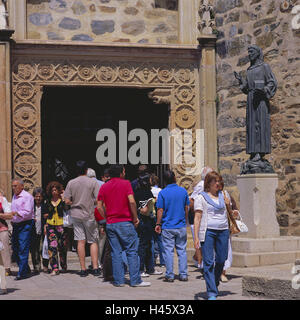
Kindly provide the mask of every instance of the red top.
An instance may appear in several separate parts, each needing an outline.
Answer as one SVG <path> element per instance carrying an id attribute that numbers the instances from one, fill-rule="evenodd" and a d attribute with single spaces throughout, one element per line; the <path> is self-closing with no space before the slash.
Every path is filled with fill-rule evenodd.
<path id="1" fill-rule="evenodd" d="M 105 220 L 104 216 L 103 218 L 102 216 L 99 212 L 97 208 L 97 206 L 94 211 L 94 215 L 97 222 L 98 221 Z"/>
<path id="2" fill-rule="evenodd" d="M 128 196 L 133 195 L 133 191 L 131 185 L 129 181 L 121 178 L 113 178 L 101 186 L 98 196 L 98 201 L 102 200 L 104 202 L 106 209 L 106 223 L 110 224 L 119 222 L 132 221 L 132 218 L 129 203 Z"/>

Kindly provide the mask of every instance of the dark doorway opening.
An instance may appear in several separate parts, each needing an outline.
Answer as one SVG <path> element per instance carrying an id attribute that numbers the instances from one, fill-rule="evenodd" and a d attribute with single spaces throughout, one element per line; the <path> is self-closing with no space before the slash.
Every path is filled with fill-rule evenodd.
<path id="1" fill-rule="evenodd" d="M 59 180 L 64 185 L 75 176 L 74 166 L 77 160 L 83 159 L 87 161 L 90 167 L 95 169 L 98 180 L 107 166 L 99 165 L 96 159 L 96 152 L 102 142 L 96 142 L 96 135 L 99 129 L 107 128 L 115 130 L 117 138 L 117 162 L 118 160 L 118 137 L 119 121 L 126 119 L 129 131 L 136 128 L 143 128 L 148 134 L 148 159 L 151 160 L 150 135 L 151 129 L 159 129 L 168 128 L 169 114 L 169 105 L 155 105 L 148 97 L 148 93 L 154 89 L 82 87 L 49 87 L 45 86 L 41 102 L 42 136 L 42 174 L 43 188 L 52 180 Z M 127 164 L 126 168 L 126 178 L 130 180 L 135 179 L 138 165 Z M 161 178 L 166 165 L 149 165 L 149 169 Z M 128 149 L 136 142 L 128 143 Z"/>

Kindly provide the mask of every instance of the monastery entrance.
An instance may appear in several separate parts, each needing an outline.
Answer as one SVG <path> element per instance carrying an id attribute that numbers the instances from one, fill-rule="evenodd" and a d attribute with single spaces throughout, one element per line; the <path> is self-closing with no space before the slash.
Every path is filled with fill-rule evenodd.
<path id="1" fill-rule="evenodd" d="M 207 49 L 168 47 L 163 48 L 135 46 L 84 45 L 40 44 L 26 42 L 12 44 L 12 91 L 11 117 L 12 129 L 12 175 L 24 179 L 26 190 L 32 191 L 34 187 L 43 186 L 52 178 L 51 163 L 56 156 L 67 166 L 70 178 L 74 177 L 73 163 L 80 158 L 86 159 L 96 171 L 99 178 L 102 169 L 96 161 L 96 152 L 102 142 L 96 140 L 97 131 L 104 128 L 115 129 L 120 120 L 128 120 L 127 132 L 136 128 L 141 128 L 146 130 L 167 128 L 171 131 L 178 128 L 180 133 L 189 130 L 188 140 L 192 147 L 190 158 L 196 157 L 196 135 L 199 130 L 205 133 L 201 147 L 197 154 L 204 156 L 200 163 L 180 161 L 183 157 L 183 145 L 171 142 L 170 166 L 175 172 L 178 184 L 184 187 L 190 192 L 195 178 L 203 165 L 217 166 L 215 113 L 214 84 L 215 67 L 212 68 L 214 48 L 207 43 Z M 127 166 L 127 178 L 132 179 L 136 173 L 137 166 Z M 157 173 L 157 167 L 150 168 L 161 176 L 161 170 Z M 149 162 L 151 153 L 147 152 Z M 129 142 L 126 150 L 130 150 Z"/>
<path id="2" fill-rule="evenodd" d="M 116 157 L 117 163 L 119 158 L 119 121 L 127 121 L 127 132 L 137 128 L 144 129 L 148 136 L 148 163 L 151 163 L 151 129 L 159 129 L 168 128 L 169 120 L 169 104 L 156 104 L 147 96 L 154 89 L 120 88 L 116 88 L 81 86 L 72 87 L 58 86 L 44 86 L 41 101 L 41 135 L 42 183 L 44 188 L 50 180 L 58 180 L 64 184 L 70 179 L 76 176 L 74 165 L 76 161 L 82 159 L 87 161 L 90 167 L 94 169 L 99 180 L 104 169 L 109 165 L 100 165 L 96 158 L 96 151 L 104 142 L 96 141 L 97 132 L 101 129 L 112 129 L 117 138 Z M 126 166 L 126 179 L 133 180 L 136 176 L 138 164 L 134 165 L 129 163 Z M 162 172 L 166 166 L 160 165 L 149 165 L 149 169 L 161 178 Z M 137 142 L 127 141 L 127 151 Z"/>

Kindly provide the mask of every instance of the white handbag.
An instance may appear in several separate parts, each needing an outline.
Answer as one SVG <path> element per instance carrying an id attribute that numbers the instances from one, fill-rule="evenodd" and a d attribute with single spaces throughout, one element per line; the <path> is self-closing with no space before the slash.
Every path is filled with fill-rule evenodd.
<path id="1" fill-rule="evenodd" d="M 248 232 L 248 228 L 246 224 L 243 222 L 240 212 L 239 213 L 239 220 L 236 219 L 235 221 L 237 225 L 237 226 L 241 233 L 246 233 Z"/>
<path id="2" fill-rule="evenodd" d="M 45 235 L 43 243 L 42 251 L 42 255 L 43 259 L 47 259 L 47 260 L 49 259 L 48 248 L 48 243 L 47 236 Z"/>
<path id="3" fill-rule="evenodd" d="M 72 227 L 73 225 L 71 216 L 69 212 L 68 211 L 64 211 L 63 216 L 63 226 L 66 227 Z"/>

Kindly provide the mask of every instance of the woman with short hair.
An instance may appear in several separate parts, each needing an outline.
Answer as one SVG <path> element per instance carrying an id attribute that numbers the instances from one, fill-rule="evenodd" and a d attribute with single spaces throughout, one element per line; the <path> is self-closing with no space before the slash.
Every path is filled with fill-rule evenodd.
<path id="1" fill-rule="evenodd" d="M 195 249 L 199 249 L 199 239 L 201 244 L 203 260 L 204 276 L 206 284 L 208 300 L 215 300 L 218 295 L 218 287 L 223 268 L 228 255 L 229 228 L 228 223 L 227 210 L 226 206 L 230 205 L 230 200 L 223 193 L 220 189 L 220 185 L 222 178 L 217 172 L 213 171 L 206 175 L 204 182 L 204 191 L 199 194 L 195 199 L 194 206 L 195 213 L 194 224 L 195 229 L 194 240 Z"/>
<path id="2" fill-rule="evenodd" d="M 47 208 L 47 213 L 43 216 L 46 220 L 46 233 L 48 241 L 48 249 L 50 265 L 52 270 L 51 275 L 54 276 L 59 274 L 58 252 L 59 254 L 60 265 L 63 271 L 66 272 L 67 268 L 67 239 L 66 232 L 64 232 L 63 221 L 63 217 L 64 213 L 67 209 L 66 205 L 62 199 L 61 194 L 63 191 L 63 187 L 60 183 L 56 181 L 52 181 L 47 185 L 46 192 L 48 197 Z"/>

